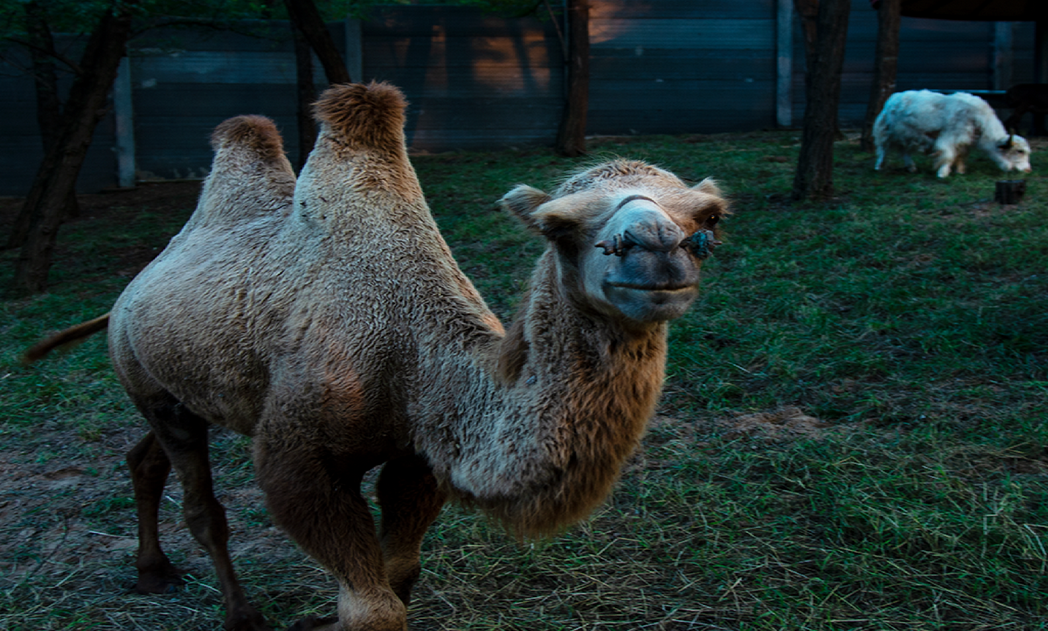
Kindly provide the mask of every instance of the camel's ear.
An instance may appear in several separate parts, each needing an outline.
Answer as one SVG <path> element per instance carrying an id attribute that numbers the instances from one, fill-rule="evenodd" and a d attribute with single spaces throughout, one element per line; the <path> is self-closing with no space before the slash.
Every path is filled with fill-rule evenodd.
<path id="1" fill-rule="evenodd" d="M 692 187 L 692 190 L 694 190 L 719 197 L 722 197 L 722 192 L 715 180 L 711 178 L 706 178 L 698 184 Z"/>
<path id="2" fill-rule="evenodd" d="M 552 240 L 556 240 L 573 231 L 578 221 L 564 208 L 543 191 L 526 185 L 518 185 L 500 200 L 500 205 L 521 221 L 527 228 Z"/>

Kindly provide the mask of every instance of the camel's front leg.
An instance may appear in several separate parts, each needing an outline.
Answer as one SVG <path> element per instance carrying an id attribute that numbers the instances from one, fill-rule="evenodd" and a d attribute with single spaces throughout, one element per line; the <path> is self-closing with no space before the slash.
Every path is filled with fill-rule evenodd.
<path id="1" fill-rule="evenodd" d="M 425 533 L 439 514 L 446 499 L 445 493 L 441 491 L 431 469 L 420 456 L 412 455 L 389 461 L 383 468 L 376 487 L 379 502 L 382 510 L 381 529 L 381 542 L 386 562 L 386 569 L 391 587 L 405 605 L 409 604 L 411 590 L 421 571 L 420 555 L 421 543 Z"/>
<path id="2" fill-rule="evenodd" d="M 385 571 L 383 555 L 368 506 L 359 489 L 361 477 L 371 463 L 363 465 L 360 458 L 329 453 L 326 445 L 310 445 L 298 440 L 285 440 L 284 434 L 268 435 L 263 428 L 255 439 L 256 468 L 259 484 L 266 493 L 268 507 L 275 520 L 302 548 L 335 576 L 340 584 L 337 622 L 308 620 L 296 624 L 294 629 L 338 629 L 342 631 L 407 631 L 406 607 L 390 587 Z"/>

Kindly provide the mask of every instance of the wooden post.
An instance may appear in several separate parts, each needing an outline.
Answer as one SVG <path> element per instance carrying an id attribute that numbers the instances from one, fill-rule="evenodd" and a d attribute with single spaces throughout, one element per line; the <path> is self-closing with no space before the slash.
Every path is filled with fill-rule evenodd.
<path id="1" fill-rule="evenodd" d="M 995 182 L 995 201 L 1001 204 L 1020 204 L 1026 191 L 1026 180 L 1004 180 Z"/>
<path id="2" fill-rule="evenodd" d="M 792 127 L 793 40 L 793 0 L 777 0 L 777 34 L 776 38 L 777 56 L 776 111 L 776 120 L 779 127 Z"/>
<path id="3" fill-rule="evenodd" d="M 118 185 L 122 188 L 130 188 L 136 185 L 136 164 L 131 74 L 129 58 L 125 56 L 120 62 L 113 88 L 113 94 L 115 125 Z"/>

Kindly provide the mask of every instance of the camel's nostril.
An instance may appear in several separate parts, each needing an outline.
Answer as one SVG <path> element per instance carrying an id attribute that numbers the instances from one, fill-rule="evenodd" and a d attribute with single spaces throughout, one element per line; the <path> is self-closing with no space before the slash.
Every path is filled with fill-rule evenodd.
<path id="1" fill-rule="evenodd" d="M 681 246 L 688 249 L 698 258 L 707 258 L 712 254 L 712 250 L 717 246 L 722 245 L 722 241 L 716 240 L 712 232 L 708 230 L 700 230 L 681 242 Z"/>
<path id="2" fill-rule="evenodd" d="M 621 235 L 616 235 L 611 239 L 598 242 L 595 247 L 603 248 L 603 254 L 607 256 L 613 254 L 620 257 L 624 255 L 629 248 L 634 244 Z"/>

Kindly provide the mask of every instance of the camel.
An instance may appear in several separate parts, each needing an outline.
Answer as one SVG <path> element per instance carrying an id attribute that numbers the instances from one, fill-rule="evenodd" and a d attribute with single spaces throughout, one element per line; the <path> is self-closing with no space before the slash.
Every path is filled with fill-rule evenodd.
<path id="1" fill-rule="evenodd" d="M 157 511 L 168 474 L 173 466 L 184 485 L 184 520 L 213 560 L 225 600 L 225 629 L 257 631 L 270 628 L 239 586 L 227 549 L 228 530 L 223 508 L 213 495 L 207 439 L 211 423 L 251 436 L 256 476 L 274 521 L 338 580 L 337 617 L 301 620 L 292 628 L 364 631 L 405 631 L 411 588 L 420 574 L 421 538 L 450 498 L 489 513 L 520 538 L 551 534 L 583 518 L 605 499 L 655 411 L 664 379 L 668 322 L 683 315 L 698 295 L 700 267 L 716 245 L 717 222 L 730 210 L 711 179 L 689 187 L 673 174 L 644 162 L 618 159 L 582 170 L 566 179 L 552 194 L 521 184 L 502 197 L 501 206 L 548 242 L 515 318 L 505 330 L 454 260 L 430 213 L 405 148 L 403 95 L 391 84 L 335 85 L 315 104 L 320 136 L 297 182 L 272 121 L 258 116 L 238 116 L 219 125 L 213 134 L 214 162 L 194 214 L 161 254 L 128 285 L 109 313 L 61 341 L 107 326 L 115 372 L 151 429 L 128 454 L 139 521 L 138 592 L 159 593 L 172 589 L 181 579 L 159 544 Z M 366 471 L 382 465 L 374 488 L 382 514 L 377 530 L 359 486 Z"/>

